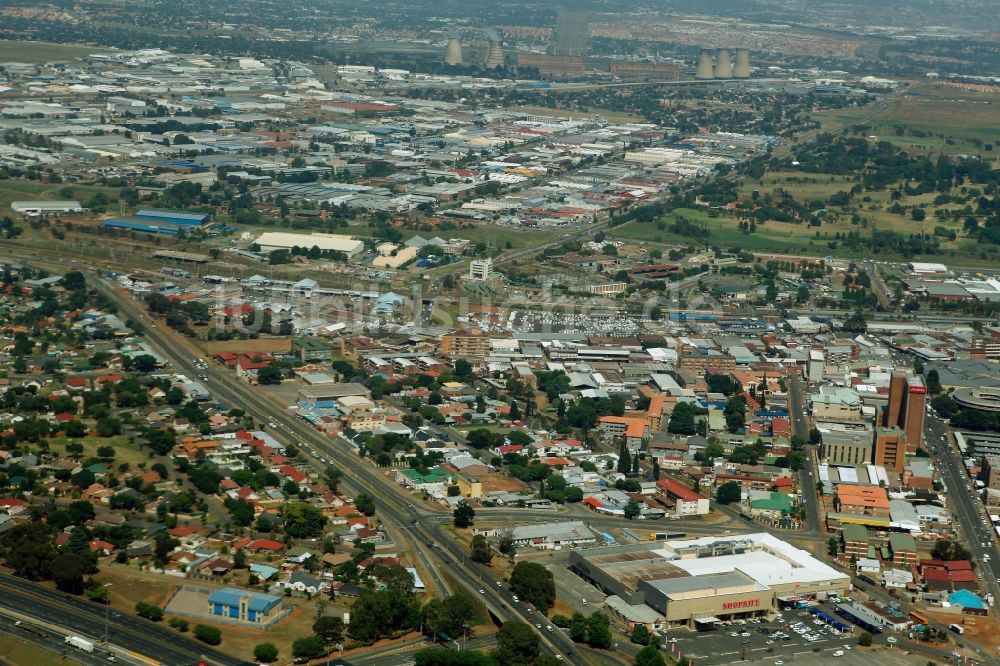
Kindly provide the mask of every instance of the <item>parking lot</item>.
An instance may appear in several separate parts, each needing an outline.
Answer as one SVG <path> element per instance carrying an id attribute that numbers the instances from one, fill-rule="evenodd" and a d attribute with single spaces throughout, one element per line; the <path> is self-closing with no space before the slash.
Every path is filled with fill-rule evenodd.
<path id="1" fill-rule="evenodd" d="M 784 664 L 806 661 L 816 663 L 820 658 L 841 659 L 853 654 L 860 629 L 855 627 L 848 633 L 839 634 L 831 627 L 815 619 L 805 610 L 791 610 L 784 613 L 781 620 L 739 621 L 704 632 L 694 632 L 684 629 L 670 630 L 667 638 L 676 639 L 676 652 L 691 657 L 698 663 L 728 663 L 742 660 Z M 844 653 L 835 658 L 834 653 Z"/>

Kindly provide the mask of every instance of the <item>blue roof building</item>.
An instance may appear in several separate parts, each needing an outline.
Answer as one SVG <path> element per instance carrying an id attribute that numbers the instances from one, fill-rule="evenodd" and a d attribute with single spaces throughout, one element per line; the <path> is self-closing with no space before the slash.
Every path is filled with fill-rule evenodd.
<path id="1" fill-rule="evenodd" d="M 281 616 L 283 611 L 282 598 L 277 596 L 258 593 L 236 588 L 223 588 L 210 593 L 208 597 L 208 614 L 229 620 L 255 624 L 268 624 Z"/>
<path id="2" fill-rule="evenodd" d="M 969 590 L 961 589 L 951 593 L 948 597 L 948 601 L 951 605 L 982 610 L 986 610 L 987 606 L 983 599 Z"/>
<path id="3" fill-rule="evenodd" d="M 189 213 L 144 209 L 137 212 L 134 216 L 126 218 L 111 218 L 103 222 L 105 227 L 156 234 L 177 235 L 180 230 L 197 228 L 209 221 L 211 215 L 199 213 Z"/>

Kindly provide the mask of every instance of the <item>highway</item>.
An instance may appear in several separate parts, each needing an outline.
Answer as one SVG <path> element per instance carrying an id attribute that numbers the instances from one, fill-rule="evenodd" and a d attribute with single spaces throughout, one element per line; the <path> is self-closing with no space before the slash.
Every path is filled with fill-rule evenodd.
<path id="1" fill-rule="evenodd" d="M 91 602 L 83 601 L 29 581 L 6 574 L 0 574 L 0 597 L 5 608 L 36 619 L 41 623 L 59 627 L 96 643 L 103 641 L 106 607 Z M 182 666 L 193 665 L 206 658 L 213 664 L 220 666 L 244 666 L 248 662 L 228 656 L 183 636 L 175 631 L 126 613 L 118 613 L 110 626 L 109 643 L 170 666 Z"/>

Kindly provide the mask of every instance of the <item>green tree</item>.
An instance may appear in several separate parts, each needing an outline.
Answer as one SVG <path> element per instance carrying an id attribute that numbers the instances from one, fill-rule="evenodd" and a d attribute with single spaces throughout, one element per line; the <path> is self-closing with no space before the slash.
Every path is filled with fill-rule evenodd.
<path id="1" fill-rule="evenodd" d="M 474 373 L 471 363 L 464 359 L 459 359 L 455 361 L 454 368 L 454 375 L 459 381 L 466 382 L 471 382 L 474 378 Z"/>
<path id="2" fill-rule="evenodd" d="M 629 499 L 629 500 L 624 507 L 624 517 L 631 520 L 637 518 L 641 513 L 641 506 L 633 499 Z"/>
<path id="3" fill-rule="evenodd" d="M 154 621 L 160 621 L 163 617 L 163 610 L 156 605 L 141 601 L 135 604 L 136 613 L 141 617 Z"/>
<path id="4" fill-rule="evenodd" d="M 270 663 L 276 661 L 279 653 L 278 649 L 273 643 L 262 643 L 256 645 L 254 649 L 254 657 L 258 662 L 265 663 Z"/>
<path id="5" fill-rule="evenodd" d="M 938 370 L 932 369 L 925 374 L 925 382 L 927 390 L 931 395 L 937 395 L 941 393 L 942 387 L 940 382 Z"/>
<path id="6" fill-rule="evenodd" d="M 90 557 L 73 552 L 64 552 L 57 556 L 51 563 L 52 578 L 59 590 L 73 594 L 81 594 L 83 590 L 83 579 L 85 575 L 96 570 Z"/>
<path id="7" fill-rule="evenodd" d="M 610 627 L 610 618 L 605 614 L 601 612 L 594 612 L 588 620 L 588 639 L 587 644 L 591 647 L 599 649 L 609 649 L 612 644 L 612 635 Z"/>
<path id="8" fill-rule="evenodd" d="M 620 446 L 618 457 L 617 466 L 617 472 L 627 475 L 630 475 L 632 471 L 631 457 L 627 448 L 624 436 Z"/>
<path id="9" fill-rule="evenodd" d="M 451 637 L 461 636 L 465 627 L 482 622 L 486 616 L 485 608 L 480 600 L 467 592 L 460 591 L 455 594 L 443 599 L 433 599 L 426 604 L 422 610 L 424 626 L 432 631 Z"/>
<path id="10" fill-rule="evenodd" d="M 636 666 L 666 666 L 666 663 L 658 648 L 653 646 L 647 646 L 641 650 L 636 654 L 635 661 Z"/>
<path id="11" fill-rule="evenodd" d="M 453 512 L 453 522 L 455 527 L 464 529 L 469 527 L 474 523 L 475 511 L 466 501 L 461 501 Z"/>
<path id="12" fill-rule="evenodd" d="M 374 497 L 366 493 L 360 493 L 355 500 L 355 508 L 360 512 L 366 516 L 370 516 L 374 515 L 376 510 Z"/>
<path id="13" fill-rule="evenodd" d="M 343 618 L 336 616 L 328 616 L 324 615 L 316 619 L 312 626 L 312 631 L 326 642 L 333 643 L 339 643 L 343 638 L 344 627 Z"/>
<path id="14" fill-rule="evenodd" d="M 867 632 L 862 632 L 859 636 L 857 640 L 858 645 L 867 647 L 871 645 L 873 641 L 873 637 L 871 633 Z"/>
<path id="15" fill-rule="evenodd" d="M 531 664 L 539 654 L 540 644 L 540 637 L 530 625 L 522 622 L 508 621 L 501 626 L 496 635 L 497 646 L 493 653 L 494 659 L 500 664 L 514 666 Z"/>
<path id="16" fill-rule="evenodd" d="M 318 636 L 310 636 L 297 639 L 293 642 L 292 651 L 294 658 L 311 659 L 319 657 L 324 654 L 325 646 L 324 640 Z"/>
<path id="17" fill-rule="evenodd" d="M 839 553 L 839 544 L 837 539 L 833 537 L 828 539 L 828 555 L 831 557 L 836 557 Z"/>
<path id="18" fill-rule="evenodd" d="M 553 573 L 540 564 L 532 562 L 523 561 L 516 564 L 511 574 L 510 581 L 512 591 L 544 613 L 555 604 L 556 594 Z"/>
<path id="19" fill-rule="evenodd" d="M 587 641 L 587 620 L 585 616 L 579 612 L 575 612 L 571 618 L 569 628 L 570 639 L 577 643 L 583 643 Z"/>
<path id="20" fill-rule="evenodd" d="M 292 537 L 301 539 L 312 538 L 321 535 L 326 524 L 327 520 L 318 508 L 312 505 L 303 503 L 296 503 L 285 506 L 283 512 L 285 533 Z"/>
<path id="21" fill-rule="evenodd" d="M 692 435 L 696 433 L 695 420 L 695 416 L 697 413 L 697 407 L 687 402 L 680 402 L 673 407 L 668 424 L 668 432 L 673 434 Z"/>
<path id="22" fill-rule="evenodd" d="M 649 644 L 650 638 L 650 633 L 647 627 L 643 624 L 637 624 L 634 627 L 630 637 L 632 643 L 645 646 Z"/>
<path id="23" fill-rule="evenodd" d="M 489 566 L 493 556 L 492 548 L 489 542 L 485 536 L 481 534 L 473 535 L 471 543 L 471 558 L 476 562 Z"/>
<path id="24" fill-rule="evenodd" d="M 720 485 L 716 492 L 716 502 L 723 505 L 741 501 L 741 487 L 737 482 L 731 481 Z"/>

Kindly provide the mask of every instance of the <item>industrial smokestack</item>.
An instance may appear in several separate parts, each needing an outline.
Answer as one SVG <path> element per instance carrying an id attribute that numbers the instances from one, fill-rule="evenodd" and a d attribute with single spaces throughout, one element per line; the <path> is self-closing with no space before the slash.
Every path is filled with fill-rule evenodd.
<path id="1" fill-rule="evenodd" d="M 751 77 L 749 54 L 749 50 L 744 48 L 736 49 L 735 56 L 735 68 L 733 74 L 734 78 L 745 79 Z"/>
<path id="2" fill-rule="evenodd" d="M 715 70 L 715 78 L 722 79 L 733 79 L 733 69 L 731 53 L 729 49 L 718 49 L 717 60 Z"/>
<path id="3" fill-rule="evenodd" d="M 459 66 L 463 64 L 463 59 L 462 48 L 460 38 L 456 35 L 451 35 L 448 40 L 445 58 L 445 64 L 450 65 L 457 65 Z"/>
<path id="4" fill-rule="evenodd" d="M 486 56 L 485 67 L 488 69 L 494 69 L 504 66 L 504 61 L 503 44 L 500 36 L 495 29 L 488 29 L 486 32 L 486 37 L 489 43 Z"/>
<path id="5" fill-rule="evenodd" d="M 695 79 L 713 79 L 715 75 L 713 65 L 713 50 L 706 48 L 702 48 L 699 55 L 697 67 L 695 75 Z"/>

